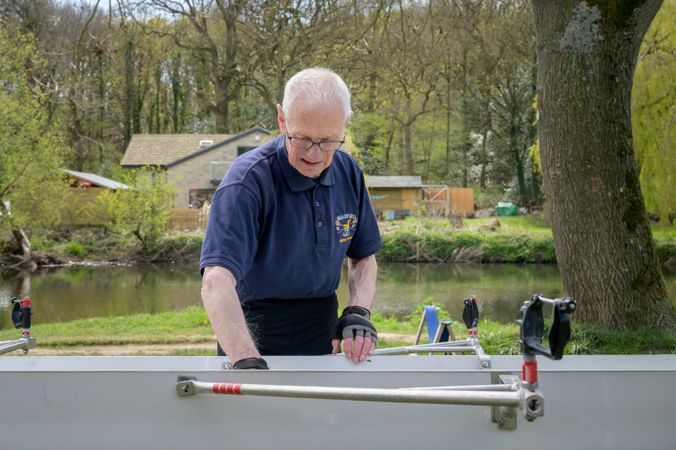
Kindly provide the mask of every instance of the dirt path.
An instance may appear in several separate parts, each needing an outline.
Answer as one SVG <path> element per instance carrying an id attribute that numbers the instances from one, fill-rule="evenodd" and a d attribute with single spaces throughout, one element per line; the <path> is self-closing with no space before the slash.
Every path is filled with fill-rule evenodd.
<path id="1" fill-rule="evenodd" d="M 200 344 L 138 344 L 91 346 L 44 347 L 40 347 L 30 350 L 30 355 L 37 356 L 149 356 L 151 355 L 164 356 L 175 354 L 179 352 L 187 354 L 202 354 L 202 352 L 212 351 L 215 356 L 215 343 L 202 343 Z M 17 351 L 16 355 L 21 354 Z"/>
<path id="2" fill-rule="evenodd" d="M 29 355 L 36 356 L 157 356 L 180 355 L 216 355 L 215 342 L 176 344 L 136 344 L 114 345 L 90 345 L 55 347 L 40 347 L 38 340 L 38 346 L 30 351 Z M 379 333 L 380 337 L 389 341 L 404 342 L 413 342 L 413 337 L 406 334 L 384 333 Z M 21 352 L 14 352 L 7 355 L 21 355 Z"/>

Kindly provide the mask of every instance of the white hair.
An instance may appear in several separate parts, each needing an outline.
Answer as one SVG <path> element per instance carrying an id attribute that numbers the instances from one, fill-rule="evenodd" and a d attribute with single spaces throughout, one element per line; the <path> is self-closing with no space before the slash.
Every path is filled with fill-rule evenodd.
<path id="1" fill-rule="evenodd" d="M 323 68 L 316 67 L 303 70 L 297 73 L 288 80 L 285 86 L 282 107 L 285 116 L 289 117 L 289 114 L 297 100 L 303 103 L 304 106 L 313 109 L 317 107 L 324 106 L 333 105 L 336 99 L 342 103 L 346 119 L 351 114 L 350 97 L 350 93 L 347 86 L 341 77 L 331 70 Z"/>

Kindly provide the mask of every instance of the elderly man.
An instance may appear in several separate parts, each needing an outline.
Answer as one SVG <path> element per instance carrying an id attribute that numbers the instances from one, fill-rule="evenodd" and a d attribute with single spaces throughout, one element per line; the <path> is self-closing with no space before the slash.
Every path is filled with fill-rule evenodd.
<path id="1" fill-rule="evenodd" d="M 236 368 L 266 369 L 267 365 L 260 355 L 313 355 L 337 353 L 342 344 L 345 355 L 355 363 L 363 361 L 375 350 L 377 333 L 370 321 L 370 309 L 375 293 L 377 266 L 374 254 L 382 244 L 362 173 L 351 156 L 340 149 L 351 114 L 349 89 L 338 75 L 326 69 L 315 68 L 301 71 L 287 81 L 282 105 L 278 105 L 278 125 L 282 135 L 236 159 L 215 193 L 200 260 L 200 269 L 203 275 L 202 298 L 218 342 Z M 349 304 L 338 319 L 336 292 L 345 255 L 348 259 Z"/>

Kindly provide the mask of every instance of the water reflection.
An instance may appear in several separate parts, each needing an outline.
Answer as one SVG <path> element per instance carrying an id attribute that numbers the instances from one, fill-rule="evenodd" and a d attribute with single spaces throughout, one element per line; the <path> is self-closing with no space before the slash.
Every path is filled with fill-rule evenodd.
<path id="1" fill-rule="evenodd" d="M 134 267 L 85 267 L 48 269 L 32 273 L 24 272 L 0 273 L 0 329 L 10 328 L 9 300 L 13 296 L 30 296 L 34 301 L 34 323 L 64 322 L 75 319 L 102 316 L 123 316 L 135 313 L 154 313 L 182 308 L 200 303 L 200 279 L 193 265 L 154 265 Z M 462 300 L 469 295 L 476 295 L 480 300 L 483 317 L 503 322 L 513 321 L 523 301 L 535 292 L 553 297 L 562 295 L 562 288 L 557 268 L 551 265 L 465 265 L 381 264 L 374 310 L 382 313 L 403 316 L 410 314 L 420 304 L 435 304 L 449 310 L 456 320 L 460 320 Z M 338 294 L 342 308 L 348 303 L 349 295 L 345 270 Z M 676 294 L 676 272 L 665 273 L 670 297 L 674 301 Z"/>

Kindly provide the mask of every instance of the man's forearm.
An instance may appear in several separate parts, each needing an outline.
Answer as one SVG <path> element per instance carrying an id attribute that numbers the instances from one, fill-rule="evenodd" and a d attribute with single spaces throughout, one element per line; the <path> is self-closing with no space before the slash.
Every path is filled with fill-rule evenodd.
<path id="1" fill-rule="evenodd" d="M 221 346 L 232 362 L 251 357 L 261 357 L 251 337 L 235 288 L 236 282 L 234 276 L 227 270 L 221 267 L 206 267 L 203 277 L 201 293 L 205 308 L 215 334 Z"/>
<path id="2" fill-rule="evenodd" d="M 348 283 L 350 294 L 349 306 L 359 306 L 370 309 L 375 295 L 377 275 L 377 263 L 374 255 L 359 259 L 348 259 Z"/>

